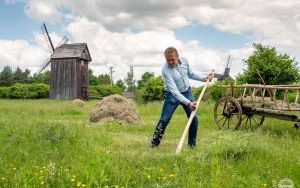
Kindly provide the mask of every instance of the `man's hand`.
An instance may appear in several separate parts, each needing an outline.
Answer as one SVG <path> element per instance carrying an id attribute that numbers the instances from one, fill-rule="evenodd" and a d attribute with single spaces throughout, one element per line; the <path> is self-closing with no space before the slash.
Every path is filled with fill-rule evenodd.
<path id="1" fill-rule="evenodd" d="M 208 81 L 211 82 L 214 76 L 213 77 L 213 73 L 209 73 L 206 77 L 206 80 L 210 80 Z"/>
<path id="2" fill-rule="evenodd" d="M 197 103 L 195 102 L 191 102 L 187 105 L 194 111 L 196 108 Z"/>

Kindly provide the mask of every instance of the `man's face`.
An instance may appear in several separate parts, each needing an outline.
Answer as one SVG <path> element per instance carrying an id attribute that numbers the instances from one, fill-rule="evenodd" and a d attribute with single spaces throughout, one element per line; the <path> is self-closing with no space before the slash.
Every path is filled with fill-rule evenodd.
<path id="1" fill-rule="evenodd" d="M 166 60 L 167 63 L 172 67 L 176 67 L 177 66 L 179 61 L 178 62 L 178 57 L 176 53 L 174 51 L 173 53 L 169 53 L 165 56 Z"/>

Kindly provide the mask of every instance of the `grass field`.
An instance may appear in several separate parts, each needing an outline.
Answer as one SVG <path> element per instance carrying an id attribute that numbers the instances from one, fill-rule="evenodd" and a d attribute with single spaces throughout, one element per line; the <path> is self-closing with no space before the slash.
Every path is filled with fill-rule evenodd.
<path id="1" fill-rule="evenodd" d="M 244 129 L 237 131 L 219 131 L 213 121 L 213 102 L 206 102 L 202 104 L 199 114 L 200 120 L 200 127 L 197 140 L 198 146 L 193 150 L 187 149 L 186 144 L 183 153 L 176 156 L 175 151 L 187 120 L 181 106 L 176 112 L 166 131 L 165 136 L 160 147 L 152 149 L 148 145 L 155 125 L 160 115 L 161 109 L 161 103 L 152 103 L 145 105 L 136 105 L 144 122 L 140 125 L 124 125 L 116 123 L 101 125 L 89 122 L 89 114 L 97 101 L 89 101 L 83 108 L 73 107 L 69 101 L 33 100 L 0 100 L 0 187 L 125 187 L 216 187 L 278 187 L 278 182 L 285 177 L 292 180 L 296 187 L 300 187 L 300 133 L 288 122 L 267 119 L 262 128 L 254 130 Z"/>

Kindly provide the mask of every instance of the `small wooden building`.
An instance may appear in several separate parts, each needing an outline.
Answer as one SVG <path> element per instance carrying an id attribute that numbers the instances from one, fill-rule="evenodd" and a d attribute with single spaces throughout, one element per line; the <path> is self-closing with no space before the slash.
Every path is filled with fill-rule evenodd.
<path id="1" fill-rule="evenodd" d="M 88 63 L 92 60 L 86 43 L 75 43 L 73 44 L 63 44 L 56 48 L 51 56 L 51 70 L 50 93 L 50 98 L 53 99 L 88 99 L 88 86 L 89 88 L 88 79 Z"/>

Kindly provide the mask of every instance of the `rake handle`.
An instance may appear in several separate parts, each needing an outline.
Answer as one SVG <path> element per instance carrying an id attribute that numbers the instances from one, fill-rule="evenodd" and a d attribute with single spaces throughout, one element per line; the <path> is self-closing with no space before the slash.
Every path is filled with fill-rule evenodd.
<path id="1" fill-rule="evenodd" d="M 193 119 L 196 114 L 201 101 L 207 87 L 209 83 L 209 80 L 207 79 L 205 84 L 197 101 L 196 108 L 191 114 L 188 121 L 181 138 L 177 148 L 176 150 L 176 154 L 179 154 L 181 151 L 183 147 L 184 141 L 190 126 Z"/>

